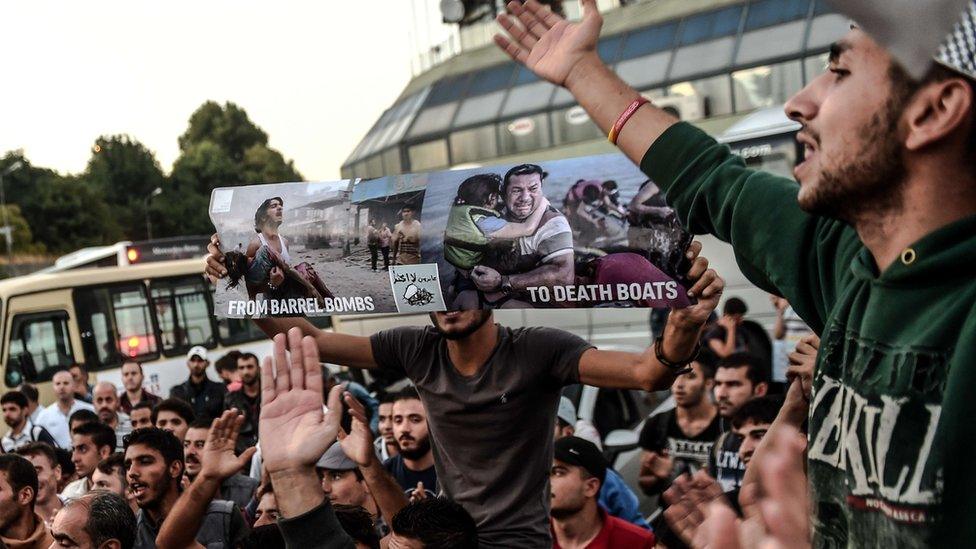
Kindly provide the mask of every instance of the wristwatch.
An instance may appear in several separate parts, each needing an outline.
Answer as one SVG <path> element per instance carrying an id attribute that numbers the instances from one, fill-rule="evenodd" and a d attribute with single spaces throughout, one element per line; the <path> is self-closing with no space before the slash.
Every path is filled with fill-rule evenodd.
<path id="1" fill-rule="evenodd" d="M 500 289 L 504 294 L 509 295 L 514 291 L 509 275 L 503 275 L 501 278 Z"/>
<path id="2" fill-rule="evenodd" d="M 663 337 L 659 336 L 655 341 L 654 347 L 655 355 L 658 361 L 670 370 L 676 376 L 683 375 L 692 372 L 691 362 L 696 360 L 701 350 L 701 342 L 699 341 L 689 357 L 683 361 L 675 362 L 670 361 L 664 356 L 663 349 Z"/>

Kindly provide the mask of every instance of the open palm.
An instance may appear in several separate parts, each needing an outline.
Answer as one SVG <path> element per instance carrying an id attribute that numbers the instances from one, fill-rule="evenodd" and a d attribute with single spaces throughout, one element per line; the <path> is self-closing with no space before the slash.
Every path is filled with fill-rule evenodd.
<path id="1" fill-rule="evenodd" d="M 313 465 L 336 439 L 339 428 L 341 409 L 340 396 L 343 388 L 337 385 L 329 394 L 328 412 L 323 411 L 323 381 L 316 342 L 309 336 L 302 338 L 299 328 L 291 328 L 286 339 L 291 352 L 289 357 L 285 349 L 285 337 L 282 333 L 274 337 L 274 361 L 268 356 L 262 364 L 262 405 L 259 426 L 259 435 L 264 465 L 270 472 Z M 277 365 L 277 377 L 272 374 Z"/>
<path id="2" fill-rule="evenodd" d="M 596 47 L 602 22 L 595 0 L 583 0 L 583 17 L 579 23 L 570 23 L 535 0 L 530 0 L 523 5 L 517 2 L 509 2 L 508 7 L 510 14 L 500 14 L 497 19 L 510 37 L 495 35 L 495 43 L 515 60 L 523 64 L 542 78 L 558 85 L 564 85 L 572 70 L 580 60 L 589 55 L 596 55 Z"/>

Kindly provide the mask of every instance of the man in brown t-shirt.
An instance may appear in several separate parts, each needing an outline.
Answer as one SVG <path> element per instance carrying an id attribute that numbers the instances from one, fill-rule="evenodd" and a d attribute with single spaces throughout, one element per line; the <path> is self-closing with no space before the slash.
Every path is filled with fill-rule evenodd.
<path id="1" fill-rule="evenodd" d="M 656 390 L 669 388 L 677 370 L 661 362 L 683 363 L 692 359 L 702 327 L 717 304 L 724 284 L 703 258 L 696 258 L 702 247 L 695 242 L 689 252 L 694 259 L 687 278 L 695 282 L 689 292 L 699 300 L 696 305 L 672 312 L 657 352 L 654 345 L 641 354 L 598 350 L 576 336 L 553 328 L 504 328 L 493 323 L 492 311 L 468 311 L 431 314 L 433 327 L 405 327 L 380 332 L 369 338 L 321 331 L 303 319 L 268 318 L 256 321 L 271 336 L 288 331 L 289 348 L 299 348 L 302 335 L 312 335 L 317 341 L 322 361 L 351 367 L 390 369 L 408 376 L 416 386 L 427 413 L 438 481 L 444 494 L 462 505 L 478 523 L 479 544 L 484 547 L 552 548 L 549 526 L 548 472 L 553 454 L 553 427 L 562 386 L 579 382 L 599 387 Z M 217 279 L 224 273 L 215 236 L 209 250 L 207 274 Z"/>

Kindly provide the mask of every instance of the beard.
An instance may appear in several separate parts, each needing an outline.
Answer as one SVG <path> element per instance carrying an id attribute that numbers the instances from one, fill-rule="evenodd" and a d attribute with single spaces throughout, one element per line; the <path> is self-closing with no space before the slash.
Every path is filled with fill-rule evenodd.
<path id="1" fill-rule="evenodd" d="M 581 497 L 579 500 L 570 502 L 563 506 L 558 508 L 554 507 L 551 507 L 550 512 L 551 517 L 557 520 L 562 520 L 570 518 L 578 514 L 584 508 L 584 502 Z"/>
<path id="2" fill-rule="evenodd" d="M 485 310 L 481 311 L 475 311 L 480 314 L 471 324 L 464 326 L 459 330 L 446 332 L 440 326 L 434 313 L 429 314 L 431 321 L 436 331 L 446 339 L 451 340 L 456 340 L 463 339 L 475 332 L 485 324 L 492 316 L 492 310 Z"/>
<path id="3" fill-rule="evenodd" d="M 907 99 L 892 97 L 887 100 L 880 112 L 874 114 L 864 130 L 860 149 L 853 153 L 854 160 L 836 168 L 822 168 L 817 185 L 808 196 L 803 196 L 799 203 L 800 207 L 807 212 L 837 219 L 852 224 L 866 214 L 888 211 L 897 207 L 902 203 L 907 172 L 903 158 L 904 149 L 898 134 L 898 119 Z M 818 147 L 820 143 L 819 134 L 814 134 Z"/>
<path id="4" fill-rule="evenodd" d="M 429 436 L 419 440 L 418 439 L 416 448 L 407 450 L 409 449 L 400 448 L 400 454 L 404 456 L 404 458 L 412 460 L 417 460 L 427 455 L 431 448 Z"/>

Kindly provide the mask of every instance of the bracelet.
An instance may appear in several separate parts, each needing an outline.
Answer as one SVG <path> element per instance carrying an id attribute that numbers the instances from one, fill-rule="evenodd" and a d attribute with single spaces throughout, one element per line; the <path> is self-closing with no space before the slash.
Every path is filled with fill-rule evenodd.
<path id="1" fill-rule="evenodd" d="M 690 363 L 696 360 L 701 350 L 701 340 L 697 342 L 695 348 L 687 359 L 677 362 L 673 362 L 664 357 L 663 348 L 663 337 L 659 336 L 655 341 L 654 347 L 655 355 L 658 361 L 673 372 L 675 376 L 683 375 L 692 371 Z"/>
<path id="2" fill-rule="evenodd" d="M 633 101 L 619 117 L 610 130 L 608 136 L 608 141 L 616 146 L 617 139 L 621 130 L 634 113 L 643 105 L 650 101 L 642 96 Z"/>

